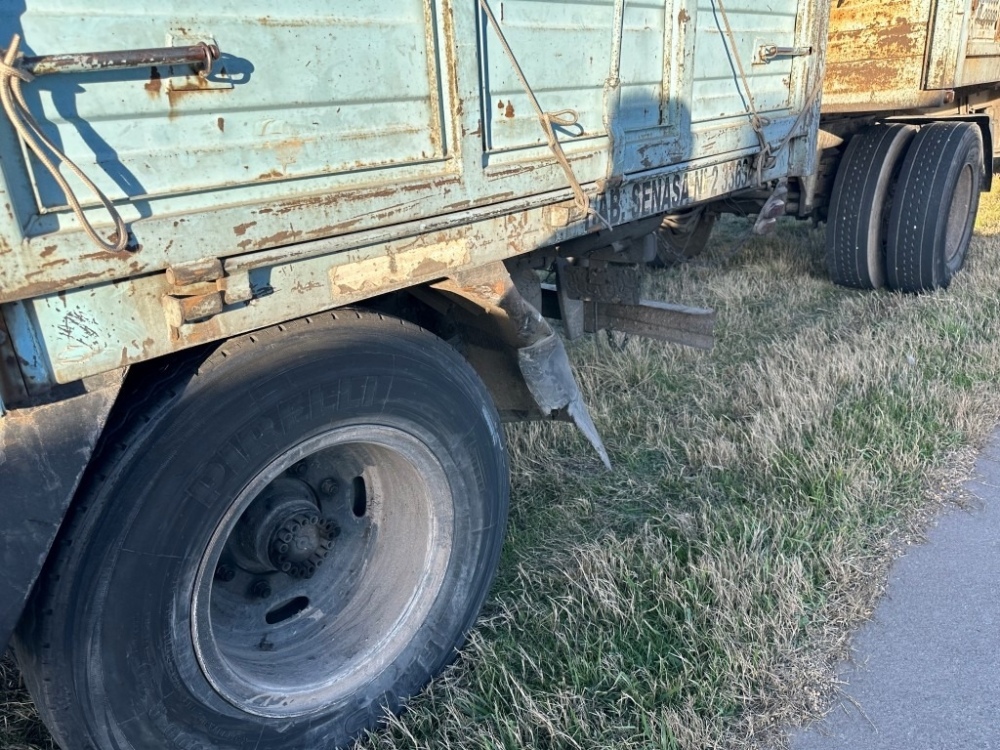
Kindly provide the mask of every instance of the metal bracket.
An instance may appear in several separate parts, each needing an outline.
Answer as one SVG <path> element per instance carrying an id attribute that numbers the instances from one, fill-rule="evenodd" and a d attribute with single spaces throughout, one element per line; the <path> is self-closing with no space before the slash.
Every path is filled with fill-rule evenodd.
<path id="1" fill-rule="evenodd" d="M 595 333 L 603 329 L 656 339 L 710 351 L 714 345 L 714 328 L 716 313 L 713 309 L 691 307 L 641 299 L 637 305 L 617 304 L 593 301 L 580 302 L 579 325 L 583 333 Z M 557 317 L 561 314 L 556 286 L 542 283 L 543 303 L 543 312 L 546 316 Z"/>
<path id="2" fill-rule="evenodd" d="M 590 334 L 603 329 L 619 331 L 628 334 L 652 338 L 705 350 L 711 350 L 714 345 L 715 310 L 696 308 L 645 300 L 634 305 L 593 302 L 585 303 L 584 321 L 585 329 Z"/>
<path id="3" fill-rule="evenodd" d="M 542 414 L 549 417 L 565 416 L 578 427 L 598 453 L 603 463 L 610 469 L 610 459 L 585 404 L 561 340 L 541 314 L 522 297 L 503 264 L 498 262 L 456 275 L 431 286 L 470 310 L 472 323 L 489 332 L 495 337 L 500 348 L 516 355 L 517 366 L 525 386 Z"/>
<path id="4" fill-rule="evenodd" d="M 776 227 L 777 219 L 786 213 L 788 190 L 786 181 L 782 180 L 777 185 L 759 212 L 753 228 L 753 233 L 757 235 L 762 236 L 772 233 Z"/>
<path id="5" fill-rule="evenodd" d="M 623 304 L 638 304 L 642 280 L 642 273 L 637 265 L 616 263 L 609 263 L 590 260 L 587 265 L 566 265 L 561 271 L 558 278 L 561 286 L 569 298 Z"/>

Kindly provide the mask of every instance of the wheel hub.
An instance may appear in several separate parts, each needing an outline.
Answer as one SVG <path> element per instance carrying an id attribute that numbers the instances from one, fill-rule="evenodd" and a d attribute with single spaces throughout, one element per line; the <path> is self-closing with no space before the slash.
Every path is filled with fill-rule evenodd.
<path id="1" fill-rule="evenodd" d="M 275 481 L 248 509 L 238 522 L 232 550 L 236 563 L 249 572 L 261 574 L 281 572 L 300 580 L 311 578 L 330 552 L 339 529 L 332 520 L 322 517 L 312 489 L 305 481 L 285 477 Z"/>
<path id="2" fill-rule="evenodd" d="M 269 548 L 269 559 L 276 569 L 298 579 L 310 579 L 325 559 L 333 545 L 337 529 L 331 520 L 320 517 L 316 510 L 307 510 L 302 512 L 293 512 L 284 518 L 272 533 Z"/>

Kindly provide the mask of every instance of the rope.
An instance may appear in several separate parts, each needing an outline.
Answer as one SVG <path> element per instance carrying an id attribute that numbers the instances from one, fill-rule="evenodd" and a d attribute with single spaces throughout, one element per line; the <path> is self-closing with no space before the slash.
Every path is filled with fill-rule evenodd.
<path id="1" fill-rule="evenodd" d="M 20 36 L 15 34 L 0 63 L 0 99 L 3 109 L 19 136 L 53 177 L 63 192 L 66 199 L 83 228 L 93 242 L 104 250 L 117 253 L 127 250 L 128 232 L 123 219 L 109 199 L 43 132 L 40 125 L 29 110 L 22 93 L 22 83 L 30 83 L 35 77 L 17 65 Z M 115 233 L 106 240 L 97 233 L 85 215 L 82 207 L 73 190 L 58 169 L 58 162 L 64 163 L 100 201 L 115 223 Z M 43 145 L 55 158 L 54 162 L 42 147 Z"/>
<path id="2" fill-rule="evenodd" d="M 561 166 L 574 193 L 576 206 L 585 213 L 593 215 L 610 230 L 611 223 L 592 206 L 590 199 L 584 191 L 569 162 L 555 133 L 554 126 L 571 127 L 578 124 L 578 113 L 570 108 L 551 113 L 544 111 L 520 66 L 503 32 L 489 5 L 488 0 L 479 0 L 479 5 L 489 21 L 499 40 L 501 45 L 533 107 L 548 141 L 548 146 Z"/>
<path id="3" fill-rule="evenodd" d="M 713 4 L 717 6 L 723 22 L 731 51 L 731 57 L 735 62 L 744 91 L 744 96 L 748 109 L 749 122 L 757 137 L 760 147 L 760 152 L 757 159 L 758 184 L 762 184 L 763 170 L 771 164 L 773 159 L 773 154 L 763 130 L 764 125 L 770 121 L 765 118 L 761 117 L 757 109 L 755 100 L 751 91 L 749 81 L 742 62 L 734 35 L 722 0 L 712 0 Z"/>
<path id="4" fill-rule="evenodd" d="M 783 139 L 771 153 L 777 153 L 786 147 L 791 140 L 806 116 L 811 111 L 822 88 L 823 82 L 823 76 L 817 76 L 816 80 L 793 124 Z"/>

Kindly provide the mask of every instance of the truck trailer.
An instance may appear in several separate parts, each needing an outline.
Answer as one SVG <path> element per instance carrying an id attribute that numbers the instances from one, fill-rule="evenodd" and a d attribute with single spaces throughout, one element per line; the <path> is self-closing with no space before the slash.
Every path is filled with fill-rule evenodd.
<path id="1" fill-rule="evenodd" d="M 423 0 L 269 3 L 80 3 L 69 0 L 0 0 L 0 645 L 10 645 L 45 724 L 63 749 L 340 747 L 403 706 L 455 657 L 488 594 L 503 540 L 510 488 L 502 422 L 558 419 L 576 424 L 605 464 L 611 463 L 575 379 L 563 341 L 606 329 L 709 349 L 715 312 L 640 296 L 644 273 L 699 253 L 720 214 L 737 213 L 763 234 L 783 215 L 825 224 L 830 280 L 846 286 L 914 293 L 946 287 L 965 261 L 980 192 L 991 187 L 1000 85 L 1000 0 L 645 0 Z"/>

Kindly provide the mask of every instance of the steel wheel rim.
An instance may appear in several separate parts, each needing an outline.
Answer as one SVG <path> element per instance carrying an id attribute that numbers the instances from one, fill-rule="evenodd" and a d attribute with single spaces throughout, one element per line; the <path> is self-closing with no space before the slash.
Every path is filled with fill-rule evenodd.
<path id="1" fill-rule="evenodd" d="M 341 427 L 309 438 L 282 454 L 255 476 L 232 503 L 216 527 L 199 564 L 193 587 L 191 633 L 199 668 L 214 690 L 235 708 L 258 716 L 283 718 L 307 715 L 349 698 L 389 667 L 412 641 L 441 590 L 450 557 L 454 523 L 452 497 L 445 470 L 425 443 L 403 430 L 388 426 Z M 241 517 L 246 524 L 247 511 L 291 475 L 309 486 L 335 467 L 343 474 L 357 473 L 368 494 L 368 506 L 359 519 L 352 487 L 340 486 L 330 499 L 319 491 L 318 504 L 322 511 L 348 500 L 350 512 L 329 513 L 343 528 L 312 578 L 300 580 L 280 571 L 250 573 L 241 557 L 232 580 L 219 579 L 220 566 L 232 561 Z M 269 580 L 270 596 L 249 596 L 247 579 Z M 320 465 L 314 476 L 294 476 L 303 463 Z"/>
<path id="2" fill-rule="evenodd" d="M 953 192 L 950 204 L 946 227 L 945 242 L 945 260 L 949 265 L 960 253 L 970 220 L 970 215 L 975 189 L 975 176 L 971 165 L 965 163 L 960 173 Z"/>

